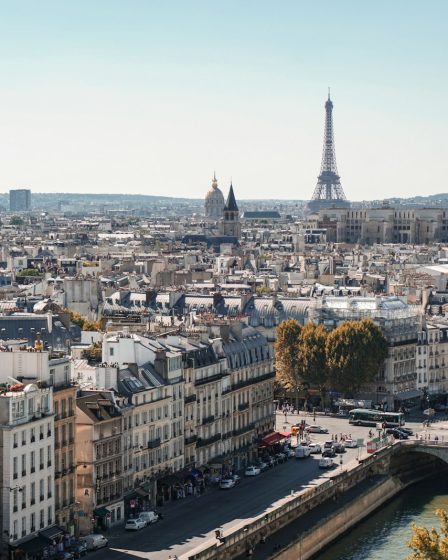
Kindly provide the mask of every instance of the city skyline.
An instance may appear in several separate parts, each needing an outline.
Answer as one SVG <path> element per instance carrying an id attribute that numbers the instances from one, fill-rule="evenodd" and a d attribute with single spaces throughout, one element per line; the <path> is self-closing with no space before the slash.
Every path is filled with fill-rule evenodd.
<path id="1" fill-rule="evenodd" d="M 331 85 L 338 165 L 348 200 L 366 200 L 445 192 L 437 180 L 446 170 L 443 130 L 447 120 L 442 110 L 446 79 L 442 71 L 447 43 L 444 25 L 448 9 L 442 1 L 431 1 L 431 10 L 417 2 L 379 2 L 372 6 L 343 0 L 334 11 L 330 2 L 321 3 L 318 9 L 303 2 L 282 2 L 280 6 L 264 2 L 171 2 L 167 4 L 139 1 L 127 3 L 96 1 L 65 5 L 50 1 L 9 5 L 3 2 L 0 42 L 4 55 L 0 63 L 3 80 L 0 97 L 4 109 L 0 121 L 0 192 L 29 187 L 33 192 L 69 192 L 128 193 L 202 198 L 209 187 L 215 169 L 221 188 L 226 192 L 232 177 L 237 199 L 311 199 L 320 165 L 327 88 Z"/>

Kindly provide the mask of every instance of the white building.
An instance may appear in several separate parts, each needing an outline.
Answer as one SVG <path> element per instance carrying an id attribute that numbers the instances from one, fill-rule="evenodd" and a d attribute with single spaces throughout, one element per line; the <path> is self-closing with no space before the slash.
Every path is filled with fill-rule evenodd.
<path id="1" fill-rule="evenodd" d="M 55 521 L 54 480 L 54 432 L 53 397 L 51 388 L 40 388 L 36 383 L 22 384 L 10 378 L 4 379 L 0 389 L 0 459 L 1 487 L 0 491 L 2 511 L 0 526 L 2 536 L 7 535 L 9 544 L 20 547 L 20 542 L 27 541 L 39 532 L 53 525 Z"/>

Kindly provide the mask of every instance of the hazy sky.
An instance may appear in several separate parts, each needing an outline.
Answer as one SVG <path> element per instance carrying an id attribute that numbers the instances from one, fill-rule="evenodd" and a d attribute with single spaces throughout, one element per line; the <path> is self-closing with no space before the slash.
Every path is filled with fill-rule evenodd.
<path id="1" fill-rule="evenodd" d="M 306 199 L 311 197 L 320 168 L 325 101 L 329 85 L 333 95 L 337 163 L 346 195 L 354 200 L 448 192 L 447 140 L 448 2 L 444 0 L 292 0 L 118 0 L 0 0 L 0 193 L 12 187 L 30 187 L 33 191 L 136 193 L 202 197 L 209 188 L 214 169 L 225 195 L 232 177 L 237 198 L 273 198 Z"/>

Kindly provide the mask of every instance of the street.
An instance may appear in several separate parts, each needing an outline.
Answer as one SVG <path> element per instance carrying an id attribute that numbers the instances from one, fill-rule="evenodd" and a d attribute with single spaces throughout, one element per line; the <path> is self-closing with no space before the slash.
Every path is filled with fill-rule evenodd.
<path id="1" fill-rule="evenodd" d="M 365 446 L 363 449 L 348 449 L 342 456 L 342 466 L 338 455 L 334 460 L 337 464 L 334 470 L 323 471 L 318 468 L 319 454 L 305 459 L 291 459 L 268 470 L 255 477 L 245 478 L 233 489 L 221 490 L 214 487 L 208 489 L 204 495 L 186 498 L 167 505 L 161 510 L 164 517 L 161 521 L 140 531 L 127 533 L 121 528 L 111 531 L 109 535 L 109 549 L 101 549 L 90 554 L 91 560 L 116 559 L 131 557 L 145 558 L 152 560 L 167 560 L 170 555 L 181 556 L 207 542 L 216 540 L 214 532 L 217 528 L 223 529 L 224 537 L 229 529 L 264 513 L 274 503 L 291 494 L 291 491 L 300 491 L 315 483 L 318 478 L 327 478 L 361 455 L 366 456 Z M 367 441 L 369 428 L 350 426 L 347 419 L 317 416 L 316 423 L 329 429 L 329 434 L 311 434 L 311 440 L 315 442 L 323 442 L 331 438 L 331 434 L 351 434 L 353 438 L 362 438 Z M 304 417 L 309 425 L 313 423 L 312 416 L 288 415 L 286 424 L 284 414 L 277 413 L 277 430 L 290 429 L 291 425 Z M 413 429 L 421 430 L 421 424 L 407 423 Z"/>

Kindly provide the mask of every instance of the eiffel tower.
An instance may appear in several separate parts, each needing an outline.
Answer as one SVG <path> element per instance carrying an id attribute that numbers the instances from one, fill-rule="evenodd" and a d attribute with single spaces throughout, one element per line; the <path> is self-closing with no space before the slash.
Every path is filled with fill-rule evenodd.
<path id="1" fill-rule="evenodd" d="M 312 199 L 308 204 L 309 211 L 313 212 L 317 212 L 322 209 L 333 207 L 349 207 L 350 205 L 343 191 L 337 169 L 335 152 L 332 111 L 333 111 L 333 104 L 330 98 L 330 91 L 325 106 L 326 115 L 325 120 L 324 143 L 322 161 L 318 181 L 313 194 Z"/>

